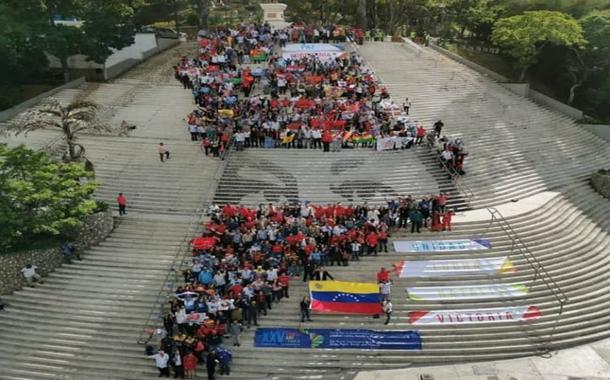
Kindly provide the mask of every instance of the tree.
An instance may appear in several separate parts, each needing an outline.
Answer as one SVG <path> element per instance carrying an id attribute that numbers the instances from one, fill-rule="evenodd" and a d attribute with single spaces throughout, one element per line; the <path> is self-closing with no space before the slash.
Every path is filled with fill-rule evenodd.
<path id="1" fill-rule="evenodd" d="M 208 27 L 209 10 L 210 4 L 210 0 L 191 0 L 194 4 L 196 10 L 197 20 L 197 25 L 200 30 Z"/>
<path id="2" fill-rule="evenodd" d="M 41 235 L 56 236 L 81 226 L 83 217 L 94 212 L 97 206 L 93 194 L 97 186 L 91 179 L 91 173 L 86 171 L 82 165 L 73 163 L 54 163 L 44 152 L 35 152 L 22 146 L 10 149 L 5 145 L 0 145 L 0 216 L 0 250 L 6 251 L 19 242 L 31 239 Z"/>
<path id="3" fill-rule="evenodd" d="M 60 60 L 65 81 L 69 81 L 70 77 L 68 65 L 68 58 L 73 55 L 82 54 L 87 55 L 87 60 L 102 64 L 113 53 L 113 49 L 121 49 L 134 43 L 135 29 L 133 22 L 133 9 L 126 3 L 116 0 L 111 0 L 100 2 L 92 0 L 44 0 L 43 2 L 49 24 L 44 32 L 43 39 L 46 50 Z M 58 14 L 74 16 L 83 22 L 81 27 L 64 26 L 55 22 L 54 17 Z"/>
<path id="4" fill-rule="evenodd" d="M 586 49 L 570 48 L 570 53 L 566 62 L 566 69 L 572 79 L 572 84 L 570 87 L 567 103 L 572 105 L 576 96 L 576 90 L 585 84 L 585 83 L 593 74 L 606 71 L 610 66 L 610 13 L 595 11 L 580 20 L 580 24 L 583 28 L 584 36 L 589 43 Z"/>
<path id="5" fill-rule="evenodd" d="M 492 35 L 492 41 L 496 44 L 508 55 L 513 59 L 514 66 L 521 70 L 519 81 L 524 81 L 528 69 L 537 61 L 539 53 L 544 46 L 550 43 L 561 46 L 574 47 L 582 46 L 587 42 L 584 38 L 581 26 L 569 15 L 553 11 L 532 11 L 519 15 L 500 19 L 495 23 Z"/>
<path id="6" fill-rule="evenodd" d="M 43 52 L 43 45 L 38 37 L 47 26 L 46 17 L 35 0 L 5 0 L 0 3 L 0 84 L 10 84 L 30 82 L 40 78 L 49 64 Z M 29 22 L 24 22 L 25 18 Z"/>
<path id="7" fill-rule="evenodd" d="M 367 0 L 358 0 L 357 9 L 358 22 L 358 26 L 363 30 L 367 30 L 367 24 L 368 26 L 367 19 Z"/>
<path id="8" fill-rule="evenodd" d="M 65 106 L 52 98 L 47 104 L 40 108 L 29 111 L 20 116 L 5 129 L 5 133 L 26 134 L 33 131 L 45 129 L 58 130 L 62 132 L 64 138 L 48 147 L 50 152 L 60 152 L 64 161 L 73 161 L 86 160 L 84 146 L 78 142 L 78 136 L 83 133 L 102 134 L 116 134 L 123 135 L 127 134 L 128 125 L 121 125 L 118 129 L 97 120 L 97 111 L 99 107 L 96 103 L 85 101 L 75 101 Z"/>

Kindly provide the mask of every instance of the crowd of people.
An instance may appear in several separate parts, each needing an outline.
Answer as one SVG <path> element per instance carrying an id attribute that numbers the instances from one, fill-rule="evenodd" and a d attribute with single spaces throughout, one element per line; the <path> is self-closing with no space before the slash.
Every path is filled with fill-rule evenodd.
<path id="1" fill-rule="evenodd" d="M 171 366 L 175 377 L 192 378 L 198 366 L 205 364 L 209 378 L 213 378 L 218 365 L 222 374 L 229 374 L 232 354 L 225 346 L 228 339 L 233 346 L 239 346 L 242 330 L 258 325 L 259 318 L 290 296 L 290 283 L 296 279 L 321 281 L 334 279 L 327 267 L 351 265 L 365 255 L 375 256 L 386 252 L 390 233 L 403 228 L 419 234 L 422 228 L 439 231 L 451 228 L 452 211 L 447 206 L 447 193 L 415 199 L 410 196 L 389 200 L 383 206 L 302 203 L 261 205 L 254 209 L 238 205 L 211 206 L 203 234 L 191 240 L 193 257 L 183 274 L 184 284 L 177 287 L 164 317 L 164 329 L 157 329 L 151 336 L 159 341 L 161 350 L 156 351 L 149 346 L 147 354 L 156 361 L 160 376 L 169 376 Z M 380 139 L 392 137 L 393 149 L 406 149 L 427 139 L 430 147 L 440 141 L 442 121 L 437 122 L 428 134 L 423 126 L 409 116 L 411 101 L 407 98 L 401 106 L 393 102 L 385 88 L 379 86 L 371 70 L 357 54 L 345 53 L 328 60 L 306 55 L 295 59 L 285 59 L 277 51 L 289 42 L 319 42 L 363 37 L 356 31 L 331 27 L 325 28 L 293 26 L 285 30 L 273 31 L 266 25 L 243 25 L 233 29 L 223 29 L 199 36 L 199 48 L 196 57 L 183 57 L 175 68 L 175 76 L 192 94 L 197 108 L 185 118 L 192 141 L 198 143 L 205 154 L 222 159 L 232 143 L 238 151 L 250 147 L 336 150 L 342 148 L 375 147 Z M 387 325 L 392 314 L 390 273 L 383 268 L 377 276 Z M 454 141 L 445 143 L 442 150 L 452 151 L 452 164 L 458 167 L 456 148 L 462 153 L 463 146 Z M 310 321 L 310 300 L 307 296 L 300 300 L 301 322 Z M 169 158 L 169 149 L 159 151 L 161 161 Z"/>
<path id="2" fill-rule="evenodd" d="M 326 205 L 314 205 L 307 202 L 277 205 L 271 204 L 250 208 L 238 205 L 211 206 L 208 211 L 210 219 L 201 235 L 191 241 L 193 258 L 188 267 L 183 273 L 184 285 L 178 287 L 169 303 L 169 311 L 164 318 L 164 330 L 157 333 L 166 366 L 159 367 L 160 375 L 167 375 L 171 365 L 179 377 L 193 372 L 198 364 L 206 363 L 208 373 L 214 374 L 216 363 L 222 373 L 228 373 L 232 354 L 223 345 L 223 340 L 229 339 L 234 346 L 240 346 L 240 336 L 243 330 L 258 325 L 259 318 L 275 307 L 281 307 L 282 300 L 290 297 L 290 284 L 294 279 L 326 281 L 334 279 L 327 267 L 351 265 L 365 255 L 372 256 L 388 252 L 388 238 L 396 229 L 411 227 L 411 232 L 416 233 L 425 225 L 432 230 L 451 229 L 451 212 L 446 205 L 448 196 L 441 194 L 414 200 L 410 197 L 389 200 L 382 206 L 330 204 Z M 389 271 L 377 276 L 388 324 L 391 312 Z M 310 300 L 306 297 L 300 301 L 301 322 L 311 321 L 309 312 Z M 160 364 L 159 352 L 149 354 Z"/>
<path id="3" fill-rule="evenodd" d="M 304 55 L 293 58 L 282 57 L 281 50 L 287 40 L 326 41 L 328 34 L 335 35 L 338 29 L 295 26 L 275 32 L 265 25 L 222 30 L 200 37 L 200 46 L 196 57 L 183 57 L 175 68 L 176 78 L 192 91 L 196 109 L 185 118 L 192 141 L 200 143 L 205 154 L 222 159 L 229 144 L 235 144 L 237 150 L 252 147 L 318 149 L 326 151 L 362 147 L 375 148 L 379 140 L 392 137 L 392 149 L 405 149 L 423 141 L 426 131 L 423 125 L 408 115 L 411 104 L 408 98 L 403 106 L 394 103 L 385 87 L 380 87 L 372 71 L 358 54 L 346 52 L 327 58 L 311 55 Z M 255 61 L 264 61 L 265 65 L 244 65 Z"/>

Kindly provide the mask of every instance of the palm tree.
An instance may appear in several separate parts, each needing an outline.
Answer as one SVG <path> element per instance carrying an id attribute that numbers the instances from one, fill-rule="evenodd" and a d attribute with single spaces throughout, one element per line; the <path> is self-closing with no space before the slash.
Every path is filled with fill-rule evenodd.
<path id="1" fill-rule="evenodd" d="M 131 127 L 124 121 L 119 128 L 114 128 L 109 125 L 98 120 L 97 115 L 100 106 L 94 102 L 83 100 L 76 100 L 65 106 L 55 99 L 49 99 L 46 104 L 39 108 L 33 109 L 24 113 L 9 125 L 5 133 L 13 132 L 17 135 L 22 134 L 26 135 L 30 132 L 41 130 L 61 130 L 62 138 L 55 140 L 45 147 L 45 150 L 61 155 L 64 161 L 84 161 L 86 165 L 92 168 L 90 161 L 85 156 L 85 147 L 77 141 L 79 135 L 84 133 L 95 134 L 107 134 L 126 135 Z"/>

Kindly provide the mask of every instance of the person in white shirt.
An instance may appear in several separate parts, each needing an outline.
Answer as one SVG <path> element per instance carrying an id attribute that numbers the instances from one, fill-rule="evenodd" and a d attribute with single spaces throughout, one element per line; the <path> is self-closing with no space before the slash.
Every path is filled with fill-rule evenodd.
<path id="1" fill-rule="evenodd" d="M 321 130 L 319 129 L 313 129 L 311 133 L 312 133 L 312 139 L 313 139 L 312 143 L 312 147 L 313 149 L 320 148 L 322 147 L 321 140 L 322 135 L 321 134 Z"/>
<path id="2" fill-rule="evenodd" d="M 446 165 L 450 165 L 450 164 L 452 161 L 454 156 L 452 151 L 449 149 L 445 149 L 441 154 L 441 159 L 443 160 Z"/>
<path id="3" fill-rule="evenodd" d="M 392 282 L 390 281 L 385 281 L 387 282 L 382 282 L 379 286 L 382 299 L 382 301 L 389 299 L 390 297 L 392 285 Z"/>
<path id="4" fill-rule="evenodd" d="M 384 323 L 385 325 L 389 324 L 390 318 L 391 320 L 391 316 L 393 309 L 393 307 L 390 299 L 388 298 L 384 300 L 382 304 L 383 310 L 386 316 L 386 320 Z"/>
<path id="5" fill-rule="evenodd" d="M 39 282 L 41 285 L 43 282 L 41 276 L 35 271 L 39 268 L 36 266 L 31 264 L 27 264 L 21 271 L 28 285 L 29 286 L 33 287 L 34 286 L 34 282 Z"/>
<path id="6" fill-rule="evenodd" d="M 169 370 L 168 363 L 170 359 L 169 355 L 162 350 L 161 350 L 156 353 L 156 354 L 147 357 L 155 359 L 156 365 L 159 371 L 159 377 L 160 377 L 164 376 L 169 378 L 170 374 Z"/>
<path id="7" fill-rule="evenodd" d="M 175 316 L 176 322 L 179 330 L 182 334 L 185 330 L 187 321 L 187 315 L 185 309 L 183 305 L 175 314 Z"/>

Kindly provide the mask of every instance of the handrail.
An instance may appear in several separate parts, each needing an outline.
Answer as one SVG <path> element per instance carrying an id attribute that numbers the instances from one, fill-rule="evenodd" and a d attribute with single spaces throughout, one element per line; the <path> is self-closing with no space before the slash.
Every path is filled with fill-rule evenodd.
<path id="1" fill-rule="evenodd" d="M 177 269 L 183 265 L 185 256 L 190 252 L 190 246 L 189 242 L 192 238 L 192 231 L 195 224 L 199 223 L 201 219 L 200 215 L 201 209 L 197 209 L 195 215 L 190 222 L 184 237 L 180 243 L 180 247 L 173 259 L 172 264 L 165 277 L 154 301 L 150 312 L 142 328 L 137 341 L 138 344 L 147 344 L 150 340 L 153 334 L 149 330 L 152 324 L 157 325 L 163 317 L 168 297 L 174 290 L 175 286 Z"/>
<path id="2" fill-rule="evenodd" d="M 542 264 L 531 252 L 525 243 L 521 240 L 519 236 L 514 230 L 500 211 L 493 207 L 488 207 L 487 210 L 491 215 L 491 219 L 487 229 L 487 231 L 492 224 L 496 220 L 504 232 L 512 242 L 511 249 L 511 254 L 516 248 L 525 259 L 534 271 L 534 278 L 532 279 L 528 288 L 530 288 L 537 279 L 540 278 L 544 284 L 551 292 L 559 304 L 560 308 L 558 315 L 561 316 L 565 304 L 569 302 L 569 298 L 548 272 L 546 270 Z"/>
<path id="3" fill-rule="evenodd" d="M 165 313 L 164 307 L 170 294 L 175 290 L 175 286 L 176 278 L 180 270 L 190 259 L 187 258 L 190 251 L 190 246 L 188 243 L 193 236 L 193 225 L 200 222 L 202 219 L 201 214 L 203 209 L 197 209 L 196 214 L 191 221 L 182 242 L 179 250 L 173 260 L 170 268 L 167 273 L 164 281 L 156 297 L 148 317 L 141 330 L 137 343 L 140 344 L 146 344 L 150 341 L 152 334 L 149 330 L 153 324 L 160 325 L 160 320 Z M 214 195 L 220 179 L 226 167 L 230 150 L 233 149 L 232 138 L 225 150 L 225 160 L 218 166 L 214 175 L 214 187 L 207 193 L 211 195 L 211 198 L 205 200 L 202 206 L 206 207 L 212 204 Z M 159 310 L 159 315 L 155 318 L 157 307 Z M 172 275 L 174 278 L 172 283 L 171 279 Z"/>
<path id="4" fill-rule="evenodd" d="M 451 177 L 452 183 L 456 188 L 460 194 L 464 197 L 467 205 L 470 206 L 472 201 L 475 197 L 474 191 L 465 183 L 462 181 L 460 181 L 461 175 L 458 171 L 453 168 L 451 168 L 443 161 L 439 155 L 434 152 L 433 153 L 437 160 L 441 165 L 445 172 Z"/>

